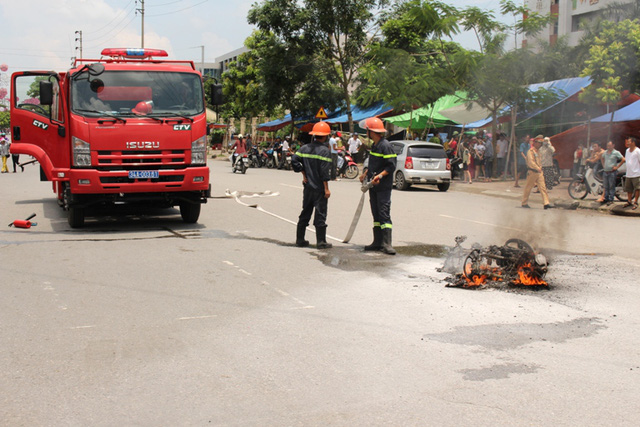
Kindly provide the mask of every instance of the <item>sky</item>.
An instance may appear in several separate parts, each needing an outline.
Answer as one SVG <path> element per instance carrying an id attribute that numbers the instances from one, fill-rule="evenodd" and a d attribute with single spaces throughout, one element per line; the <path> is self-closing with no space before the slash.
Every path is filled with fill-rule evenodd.
<path id="1" fill-rule="evenodd" d="M 84 58 L 99 59 L 101 50 L 106 47 L 141 47 L 141 0 L 0 0 L 0 19 L 2 31 L 0 38 L 0 64 L 6 64 L 9 68 L 7 74 L 17 71 L 39 69 L 63 71 L 69 68 L 72 56 L 80 56 L 77 30 L 82 32 Z M 169 53 L 169 59 L 201 61 L 203 45 L 205 62 L 213 62 L 215 58 L 243 46 L 244 40 L 251 34 L 253 27 L 247 23 L 246 17 L 250 7 L 258 0 L 144 0 L 144 47 L 164 49 Z M 463 34 L 454 39 L 467 48 L 477 49 L 477 43 L 471 34 Z M 481 0 L 473 3 L 479 8 L 494 10 L 498 16 L 499 0 Z M 446 2 L 460 8 L 470 3 L 465 0 L 450 0 Z"/>

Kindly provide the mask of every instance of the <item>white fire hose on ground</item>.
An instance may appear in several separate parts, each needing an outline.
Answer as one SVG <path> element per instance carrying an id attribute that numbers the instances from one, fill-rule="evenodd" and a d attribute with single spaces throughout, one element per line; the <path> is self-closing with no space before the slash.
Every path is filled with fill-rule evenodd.
<path id="1" fill-rule="evenodd" d="M 269 215 L 294 225 L 298 223 L 261 208 L 258 204 L 248 204 L 240 200 L 241 197 L 253 198 L 258 197 L 268 197 L 279 196 L 278 192 L 273 193 L 269 191 L 261 192 L 254 192 L 234 191 L 232 192 L 226 189 L 224 198 L 229 198 L 233 197 L 239 204 L 256 209 Z M 352 237 L 354 233 L 363 209 L 365 196 L 368 190 L 374 186 L 370 181 L 364 180 L 361 187 L 362 194 L 357 207 L 349 229 L 345 238 L 342 240 L 338 238 L 327 235 L 326 237 L 342 243 L 348 243 Z M 312 228 L 307 228 L 310 232 L 316 232 Z"/>
<path id="2" fill-rule="evenodd" d="M 361 187 L 362 194 L 355 213 L 351 223 L 350 227 L 346 236 L 342 243 L 348 243 L 352 237 L 355 231 L 355 229 L 359 221 L 362 211 L 364 203 L 365 196 L 368 190 L 373 187 L 372 181 L 364 180 Z"/>

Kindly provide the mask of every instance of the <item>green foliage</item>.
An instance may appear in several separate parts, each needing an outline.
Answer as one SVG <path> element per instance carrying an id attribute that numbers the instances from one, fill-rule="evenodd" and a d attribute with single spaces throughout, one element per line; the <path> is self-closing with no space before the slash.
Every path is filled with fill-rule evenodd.
<path id="1" fill-rule="evenodd" d="M 51 78 L 48 76 L 37 76 L 34 80 L 30 85 L 28 90 L 27 91 L 27 95 L 32 98 L 35 98 L 39 99 L 40 93 L 40 89 L 39 85 L 40 81 L 47 81 Z"/>
<path id="2" fill-rule="evenodd" d="M 9 129 L 10 127 L 10 112 L 8 111 L 3 111 L 1 112 L 0 113 L 0 129 Z"/>
<path id="3" fill-rule="evenodd" d="M 223 82 L 223 91 L 225 98 L 225 105 L 220 115 L 231 117 L 253 117 L 262 113 L 269 115 L 272 113 L 271 108 L 263 103 L 261 87 L 258 70 L 256 66 L 258 59 L 255 50 L 251 50 L 240 55 L 237 61 L 231 63 L 227 72 L 225 72 L 222 78 Z M 251 35 L 247 40 L 246 43 L 250 44 L 254 42 Z"/>
<path id="4" fill-rule="evenodd" d="M 356 80 L 358 73 L 370 48 L 372 39 L 368 33 L 375 30 L 376 22 L 375 9 L 384 5 L 387 1 L 375 0 L 305 0 L 305 5 L 310 17 L 306 34 L 332 71 L 328 78 L 333 80 L 339 89 L 343 103 L 347 108 L 347 114 L 350 115 L 351 97 L 351 86 Z M 349 118 L 350 131 L 353 132 L 354 128 L 351 118 Z"/>
<path id="5" fill-rule="evenodd" d="M 367 106 L 375 102 L 382 101 L 398 110 L 406 109 L 410 110 L 415 107 L 430 104 L 442 96 L 454 92 L 464 79 L 468 69 L 468 53 L 456 43 L 441 41 L 440 36 L 453 34 L 458 31 L 456 10 L 442 3 L 413 0 L 395 6 L 385 17 L 385 21 L 381 27 L 383 37 L 374 43 L 367 57 L 367 62 L 360 70 L 360 85 L 356 93 L 358 104 Z"/>
<path id="6" fill-rule="evenodd" d="M 489 11 L 485 11 L 475 6 L 471 6 L 462 10 L 460 14 L 464 30 L 469 31 L 473 31 L 476 36 L 481 52 L 489 51 L 490 52 L 495 52 L 498 46 L 502 45 L 504 41 L 504 37 L 497 39 L 494 34 L 497 32 L 506 30 L 506 26 L 497 21 L 493 13 Z M 499 41 L 499 45 L 495 46 L 497 41 Z"/>
<path id="7" fill-rule="evenodd" d="M 581 76 L 590 76 L 594 83 L 582 93 L 580 99 L 586 102 L 597 100 L 604 103 L 613 104 L 620 98 L 620 92 L 625 89 L 635 91 L 640 85 L 640 76 L 637 71 L 638 62 L 640 58 L 640 21 L 625 20 L 619 23 L 603 22 L 601 31 L 595 37 L 593 45 L 589 48 L 589 56 L 585 63 L 585 67 L 582 72 Z"/>
<path id="8" fill-rule="evenodd" d="M 328 108 L 334 108 L 337 104 L 336 89 L 331 80 L 331 70 L 328 65 L 318 53 L 309 34 L 309 11 L 295 1 L 287 0 L 267 0 L 259 4 L 254 4 L 248 15 L 249 22 L 259 28 L 246 40 L 245 45 L 251 50 L 250 54 L 243 56 L 243 63 L 232 69 L 228 77 L 229 85 L 225 92 L 233 99 L 237 109 L 244 111 L 261 111 L 272 112 L 282 106 L 290 111 L 294 117 L 300 114 L 315 112 L 322 105 Z"/>

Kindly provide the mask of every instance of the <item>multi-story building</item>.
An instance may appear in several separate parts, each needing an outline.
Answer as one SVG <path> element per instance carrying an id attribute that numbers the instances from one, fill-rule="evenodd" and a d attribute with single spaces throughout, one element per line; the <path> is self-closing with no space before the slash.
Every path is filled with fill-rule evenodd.
<path id="1" fill-rule="evenodd" d="M 535 45 L 537 41 L 544 41 L 552 44 L 556 42 L 559 37 L 567 36 L 567 40 L 570 46 L 576 46 L 585 33 L 581 29 L 581 24 L 589 22 L 602 16 L 603 10 L 615 3 L 630 3 L 636 0 L 525 0 L 525 4 L 529 10 L 542 14 L 553 14 L 558 16 L 555 22 L 542 31 L 535 37 L 524 41 L 524 44 Z M 624 19 L 623 15 L 616 19 Z"/>
<path id="2" fill-rule="evenodd" d="M 216 58 L 214 62 L 205 62 L 195 63 L 196 68 L 204 75 L 216 78 L 220 78 L 223 73 L 229 69 L 229 64 L 237 60 L 238 56 L 249 50 L 245 47 L 243 47 L 227 53 Z"/>

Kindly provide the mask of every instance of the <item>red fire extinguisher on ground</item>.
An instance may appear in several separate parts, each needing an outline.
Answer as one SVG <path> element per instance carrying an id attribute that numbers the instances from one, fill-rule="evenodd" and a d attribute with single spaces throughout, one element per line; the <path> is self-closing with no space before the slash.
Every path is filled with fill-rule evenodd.
<path id="1" fill-rule="evenodd" d="M 33 218 L 37 215 L 34 213 L 24 220 L 15 220 L 7 226 L 9 226 L 9 227 L 13 226 L 17 228 L 30 228 L 33 226 L 37 226 L 37 222 L 32 222 L 29 220 Z"/>

